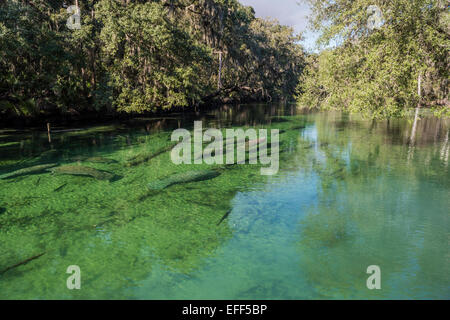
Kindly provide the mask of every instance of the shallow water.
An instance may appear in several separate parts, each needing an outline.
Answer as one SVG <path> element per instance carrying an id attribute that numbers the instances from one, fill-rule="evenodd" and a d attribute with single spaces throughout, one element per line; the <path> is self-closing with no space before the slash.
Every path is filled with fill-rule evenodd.
<path id="1" fill-rule="evenodd" d="M 425 116 L 421 119 L 413 145 L 409 142 L 412 123 L 406 119 L 374 122 L 339 113 L 304 113 L 292 107 L 256 105 L 221 109 L 200 117 L 204 127 L 227 128 L 263 128 L 286 130 L 281 136 L 280 171 L 276 176 L 261 176 L 260 165 L 217 166 L 222 174 L 215 179 L 172 186 L 160 192 L 147 190 L 147 184 L 175 173 L 212 168 L 208 164 L 175 166 L 170 160 L 170 152 L 166 152 L 142 164 L 130 167 L 126 166 L 127 160 L 138 154 L 154 152 L 169 145 L 172 130 L 179 127 L 192 128 L 194 118 L 179 115 L 156 119 L 143 118 L 119 124 L 68 131 L 64 128 L 54 128 L 50 143 L 46 132 L 0 129 L 0 175 L 36 165 L 52 163 L 86 166 L 115 173 L 118 178 L 111 181 L 97 180 L 91 177 L 53 174 L 46 172 L 0 180 L 0 273 L 7 269 L 0 277 L 0 299 L 364 299 L 449 299 L 449 232 L 450 178 L 448 164 L 450 120 Z M 375 264 L 381 268 L 381 290 L 369 290 L 366 285 L 367 267 Z M 77 264 L 81 270 L 81 290 L 68 290 L 66 268 Z M 46 254 L 25 264 L 8 268 L 42 253 Z M 228 217 L 218 224 L 228 211 Z"/>

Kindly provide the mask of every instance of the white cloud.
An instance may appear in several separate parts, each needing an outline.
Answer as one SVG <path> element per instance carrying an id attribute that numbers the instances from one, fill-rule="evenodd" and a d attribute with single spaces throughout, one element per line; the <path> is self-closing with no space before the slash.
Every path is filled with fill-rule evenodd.
<path id="1" fill-rule="evenodd" d="M 278 19 L 281 24 L 288 25 L 294 27 L 297 32 L 301 32 L 306 30 L 307 22 L 307 16 L 309 13 L 309 9 L 307 5 L 297 0 L 240 0 L 241 4 L 252 6 L 255 10 L 257 17 L 265 18 L 269 17 Z"/>
<path id="2" fill-rule="evenodd" d="M 239 0 L 243 5 L 252 6 L 255 10 L 256 16 L 262 18 L 274 18 L 284 25 L 292 26 L 297 33 L 302 33 L 305 39 L 302 43 L 308 50 L 312 50 L 314 46 L 314 42 L 317 37 L 316 35 L 307 29 L 308 23 L 308 16 L 310 12 L 308 5 L 303 1 L 295 0 Z"/>

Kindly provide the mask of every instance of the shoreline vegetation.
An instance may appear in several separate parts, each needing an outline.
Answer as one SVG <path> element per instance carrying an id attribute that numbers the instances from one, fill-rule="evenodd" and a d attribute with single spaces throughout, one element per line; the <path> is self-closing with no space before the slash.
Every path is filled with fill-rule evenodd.
<path id="1" fill-rule="evenodd" d="M 256 18 L 253 8 L 241 5 L 237 0 L 157 1 L 103 0 L 94 1 L 82 0 L 77 2 L 80 9 L 80 29 L 70 29 L 65 25 L 70 16 L 62 1 L 7 1 L 0 2 L 0 118 L 57 118 L 84 117 L 88 114 L 116 117 L 132 114 L 164 113 L 188 109 L 197 110 L 219 104 L 286 100 L 293 95 L 305 62 L 305 53 L 293 28 L 281 25 L 276 21 Z"/>
<path id="2" fill-rule="evenodd" d="M 66 26 L 71 16 L 64 1 L 22 1 L 0 0 L 0 125 L 17 126 L 43 125 L 47 123 L 64 124 L 87 121 L 105 122 L 143 116 L 169 116 L 174 113 L 199 112 L 221 105 L 254 102 L 292 102 L 311 108 L 361 113 L 375 119 L 401 117 L 423 108 L 429 109 L 439 116 L 449 116 L 450 18 L 447 1 L 438 0 L 399 0 L 376 3 L 382 15 L 377 28 L 371 28 L 368 22 L 372 17 L 367 8 L 373 5 L 371 0 L 352 2 L 341 0 L 306 0 L 312 9 L 311 26 L 320 36 L 318 43 L 320 51 L 307 54 L 299 42 L 303 37 L 295 34 L 293 28 L 281 25 L 275 20 L 256 18 L 252 7 L 244 6 L 237 0 L 182 0 L 178 1 L 110 0 L 76 0 L 80 10 L 80 29 L 72 29 Z"/>
<path id="3" fill-rule="evenodd" d="M 382 119 L 407 116 L 414 109 L 418 110 L 422 108 L 430 109 L 438 116 L 450 116 L 450 101 L 449 97 L 450 79 L 450 13 L 448 1 L 440 0 L 405 0 L 383 1 L 362 0 L 358 1 L 332 0 L 307 0 L 312 10 L 311 25 L 320 35 L 318 42 L 324 48 L 320 53 L 309 55 L 297 89 L 298 102 L 303 105 L 327 110 L 336 109 L 353 113 L 364 113 L 375 119 Z"/>

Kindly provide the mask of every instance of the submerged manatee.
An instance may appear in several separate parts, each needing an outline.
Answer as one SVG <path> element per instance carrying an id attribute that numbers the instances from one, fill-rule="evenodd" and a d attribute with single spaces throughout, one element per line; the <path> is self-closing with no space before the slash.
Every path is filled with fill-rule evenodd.
<path id="1" fill-rule="evenodd" d="M 109 164 L 118 163 L 118 161 L 116 160 L 111 159 L 102 157 L 100 156 L 94 157 L 90 157 L 76 156 L 69 159 L 72 161 L 80 161 L 85 162 L 98 163 Z"/>
<path id="2" fill-rule="evenodd" d="M 39 158 L 42 160 L 48 160 L 56 158 L 61 156 L 61 152 L 60 150 L 52 149 L 50 150 L 45 151 L 41 153 L 40 152 Z"/>
<path id="3" fill-rule="evenodd" d="M 176 145 L 174 144 L 169 146 L 168 146 L 161 149 L 152 153 L 147 153 L 139 154 L 131 158 L 127 161 L 126 166 L 130 167 L 139 165 L 143 163 L 147 162 L 156 157 L 160 155 L 173 149 Z"/>
<path id="4" fill-rule="evenodd" d="M 221 173 L 217 171 L 213 170 L 205 170 L 201 171 L 190 171 L 173 175 L 165 179 L 160 180 L 152 182 L 147 185 L 150 190 L 162 190 L 176 184 L 181 184 L 209 180 L 213 179 L 219 176 Z"/>
<path id="5" fill-rule="evenodd" d="M 13 178 L 25 175 L 28 175 L 40 173 L 51 168 L 58 166 L 58 164 L 54 163 L 50 164 L 48 164 L 32 166 L 32 167 L 25 168 L 5 174 L 0 176 L 0 179 L 6 179 Z"/>
<path id="6" fill-rule="evenodd" d="M 223 146 L 219 147 L 218 150 L 223 156 L 226 156 L 226 153 L 229 147 L 233 147 L 233 150 L 238 149 L 243 149 L 243 151 L 245 147 L 245 152 L 249 152 L 251 151 L 258 150 L 259 145 L 268 141 L 266 138 L 261 138 L 253 140 L 245 141 L 247 140 L 238 140 L 234 138 L 230 138 L 223 141 Z M 203 158 L 203 160 L 212 158 L 208 156 L 204 157 L 204 151 L 193 160 L 198 160 Z M 213 158 L 215 155 L 215 150 L 211 154 Z M 272 144 L 267 143 L 269 150 L 271 145 Z"/>
<path id="7" fill-rule="evenodd" d="M 90 157 L 85 160 L 85 161 L 95 163 L 102 163 L 109 164 L 118 163 L 118 161 L 117 160 L 101 157 Z"/>
<path id="8" fill-rule="evenodd" d="M 89 176 L 94 178 L 98 180 L 111 180 L 115 178 L 115 174 L 105 171 L 95 169 L 90 167 L 82 166 L 64 165 L 66 166 L 62 166 L 58 167 L 48 170 L 55 174 L 67 175 L 84 176 Z"/>

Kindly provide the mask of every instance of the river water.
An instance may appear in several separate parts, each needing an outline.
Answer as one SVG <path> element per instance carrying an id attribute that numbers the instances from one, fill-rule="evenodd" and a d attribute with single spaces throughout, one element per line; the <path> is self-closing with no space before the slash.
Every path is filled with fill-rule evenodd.
<path id="1" fill-rule="evenodd" d="M 411 140 L 411 119 L 373 121 L 341 113 L 300 111 L 293 106 L 263 105 L 224 107 L 198 116 L 178 114 L 165 118 L 139 118 L 119 123 L 73 129 L 53 127 L 50 142 L 46 131 L 0 129 L 0 183 L 0 273 L 0 299 L 449 299 L 449 229 L 450 179 L 448 163 L 450 120 L 424 115 L 418 123 L 416 136 Z M 280 168 L 277 175 L 265 176 L 260 174 L 261 165 L 174 165 L 169 152 L 165 152 L 147 161 L 129 166 L 130 159 L 138 155 L 153 154 L 169 145 L 172 131 L 177 128 L 193 129 L 194 120 L 202 120 L 204 128 L 280 129 Z M 114 173 L 116 177 L 109 181 L 86 176 L 64 175 L 43 171 L 6 178 L 7 173 L 42 164 L 53 164 L 89 167 Z M 148 189 L 148 184 L 181 172 L 216 169 L 222 174 L 214 179 L 174 185 L 157 192 Z M 67 288 L 67 268 L 72 265 L 80 266 L 82 288 L 73 291 Z M 381 289 L 369 290 L 367 267 L 377 265 L 381 272 Z"/>

